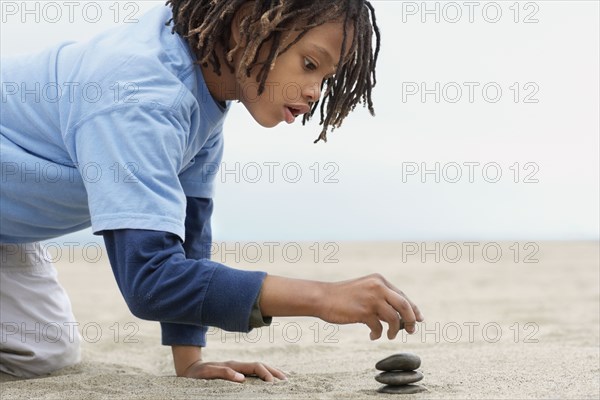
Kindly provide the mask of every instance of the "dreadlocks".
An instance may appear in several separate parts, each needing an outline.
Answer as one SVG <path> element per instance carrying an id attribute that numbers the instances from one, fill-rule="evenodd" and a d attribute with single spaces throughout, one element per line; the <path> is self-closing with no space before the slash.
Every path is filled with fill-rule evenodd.
<path id="1" fill-rule="evenodd" d="M 361 102 L 374 115 L 371 93 L 376 81 L 375 69 L 380 47 L 380 34 L 372 5 L 366 0 L 255 0 L 251 14 L 241 21 L 241 39 L 234 49 L 229 48 L 232 21 L 237 10 L 250 0 L 168 0 L 166 4 L 172 6 L 173 16 L 166 24 L 173 22 L 173 31 L 186 38 L 196 53 L 198 64 L 211 65 L 217 74 L 221 73 L 221 63 L 216 50 L 219 44 L 225 51 L 225 65 L 234 73 L 233 56 L 237 50 L 242 51 L 240 75 L 244 73 L 249 77 L 253 68 L 260 68 L 257 77 L 259 95 L 264 91 L 269 72 L 273 67 L 277 56 L 283 53 L 300 40 L 310 29 L 333 20 L 343 20 L 343 41 L 339 63 L 335 76 L 324 81 L 321 88 L 323 99 L 311 104 L 310 112 L 303 116 L 303 126 L 312 117 L 316 110 L 320 108 L 322 131 L 314 143 L 327 140 L 327 131 L 330 126 L 334 129 L 341 126 L 345 117 Z M 256 61 L 261 47 L 271 39 L 267 61 Z M 301 32 L 292 42 L 284 48 L 283 44 L 293 30 Z M 348 37 L 348 25 L 353 25 L 353 38 Z M 376 45 L 373 52 L 373 30 L 376 36 Z M 342 60 L 347 51 L 348 56 Z"/>

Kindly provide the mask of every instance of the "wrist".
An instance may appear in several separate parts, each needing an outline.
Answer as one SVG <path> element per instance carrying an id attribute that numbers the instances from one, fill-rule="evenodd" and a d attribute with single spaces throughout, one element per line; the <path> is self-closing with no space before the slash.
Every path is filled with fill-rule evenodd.
<path id="1" fill-rule="evenodd" d="M 185 373 L 188 368 L 195 363 L 202 360 L 201 353 L 201 347 L 196 346 L 178 345 L 171 346 L 172 350 L 174 365 L 177 377 L 185 376 Z"/>
<path id="2" fill-rule="evenodd" d="M 317 282 L 315 286 L 315 290 L 313 294 L 312 303 L 312 308 L 310 316 L 314 317 L 321 318 L 324 313 L 324 309 L 330 306 L 329 305 L 327 299 L 327 294 L 329 293 L 331 284 L 327 282 Z"/>
<path id="3" fill-rule="evenodd" d="M 318 317 L 322 312 L 323 307 L 329 284 L 324 282 L 295 279 L 267 275 L 263 283 L 259 306 L 261 310 L 262 315 L 271 317 L 282 316 L 309 316 Z"/>

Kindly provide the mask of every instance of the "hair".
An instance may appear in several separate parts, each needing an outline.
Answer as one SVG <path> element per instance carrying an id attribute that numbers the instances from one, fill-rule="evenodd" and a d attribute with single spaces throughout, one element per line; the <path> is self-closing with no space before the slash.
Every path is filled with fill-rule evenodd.
<path id="1" fill-rule="evenodd" d="M 217 53 L 218 45 L 225 51 L 225 65 L 234 73 L 233 54 L 237 51 L 242 51 L 240 73 L 250 77 L 252 68 L 260 68 L 257 77 L 259 95 L 263 93 L 269 72 L 273 68 L 277 57 L 295 44 L 311 29 L 333 20 L 343 21 L 343 42 L 340 56 L 347 55 L 339 64 L 335 75 L 321 83 L 322 98 L 310 105 L 310 112 L 305 114 L 302 121 L 304 126 L 320 107 L 320 123 L 323 127 L 319 137 L 313 142 L 327 141 L 327 131 L 341 126 L 344 119 L 360 103 L 367 107 L 371 115 L 375 115 L 371 95 L 376 82 L 375 69 L 379 52 L 381 36 L 376 21 L 374 7 L 366 0 L 168 0 L 166 4 L 172 6 L 172 18 L 167 24 L 173 23 L 172 33 L 176 32 L 185 38 L 196 54 L 198 64 L 211 65 L 217 74 L 221 74 L 221 62 Z M 241 37 L 235 48 L 230 48 L 231 25 L 235 15 L 241 6 L 252 1 L 253 6 L 249 16 L 241 20 Z M 271 44 L 266 61 L 256 61 L 261 47 L 271 39 Z M 293 42 L 284 47 L 284 42 L 293 30 L 300 32 Z M 348 37 L 349 26 L 354 26 L 352 39 Z M 373 50 L 373 31 L 376 37 L 375 47 Z"/>

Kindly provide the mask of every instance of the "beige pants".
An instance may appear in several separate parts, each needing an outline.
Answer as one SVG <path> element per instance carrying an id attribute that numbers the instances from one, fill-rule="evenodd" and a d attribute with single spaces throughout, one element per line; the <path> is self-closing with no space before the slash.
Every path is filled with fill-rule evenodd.
<path id="1" fill-rule="evenodd" d="M 80 338 L 67 294 L 57 280 L 57 272 L 39 243 L 26 244 L 0 244 L 0 371 L 9 374 L 21 377 L 32 377 L 39 376 L 76 363 L 80 360 Z"/>

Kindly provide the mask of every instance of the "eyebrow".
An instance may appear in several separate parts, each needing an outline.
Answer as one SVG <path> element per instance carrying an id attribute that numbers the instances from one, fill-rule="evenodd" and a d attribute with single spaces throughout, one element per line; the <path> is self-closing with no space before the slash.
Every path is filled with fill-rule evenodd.
<path id="1" fill-rule="evenodd" d="M 327 58 L 329 59 L 329 61 L 333 63 L 333 57 L 331 54 L 331 53 L 321 46 L 316 44 L 313 44 L 313 47 L 321 53 Z M 337 64 L 333 64 L 333 67 L 336 72 L 338 67 L 338 65 Z"/>

